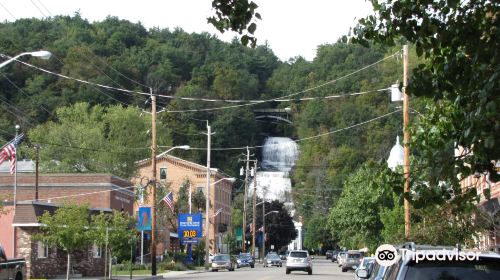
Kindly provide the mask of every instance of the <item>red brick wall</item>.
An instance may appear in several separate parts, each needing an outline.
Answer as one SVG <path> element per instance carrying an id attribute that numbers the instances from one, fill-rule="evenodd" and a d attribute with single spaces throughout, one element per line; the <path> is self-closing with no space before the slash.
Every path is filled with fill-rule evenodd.
<path id="1" fill-rule="evenodd" d="M 80 205 L 87 204 L 94 208 L 108 208 L 126 211 L 132 215 L 134 199 L 133 194 L 112 190 L 112 185 L 133 191 L 128 182 L 111 175 L 103 174 L 45 174 L 39 176 L 39 187 L 38 194 L 39 200 L 45 200 L 50 198 L 51 203 L 59 204 L 65 202 L 80 204 Z M 35 198 L 35 178 L 34 174 L 18 174 L 17 187 L 17 201 L 32 200 Z M 14 177 L 6 174 L 0 174 L 0 197 L 9 197 L 9 201 L 13 199 L 14 185 Z"/>

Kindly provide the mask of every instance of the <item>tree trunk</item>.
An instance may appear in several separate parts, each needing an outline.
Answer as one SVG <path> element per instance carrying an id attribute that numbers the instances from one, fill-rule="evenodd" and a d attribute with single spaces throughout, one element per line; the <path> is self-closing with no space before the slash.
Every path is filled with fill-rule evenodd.
<path id="1" fill-rule="evenodd" d="M 109 279 L 112 279 L 112 252 L 113 251 L 109 250 Z"/>
<path id="2" fill-rule="evenodd" d="M 67 256 L 67 269 L 66 280 L 69 280 L 70 271 L 71 263 L 70 254 L 68 251 Z"/>

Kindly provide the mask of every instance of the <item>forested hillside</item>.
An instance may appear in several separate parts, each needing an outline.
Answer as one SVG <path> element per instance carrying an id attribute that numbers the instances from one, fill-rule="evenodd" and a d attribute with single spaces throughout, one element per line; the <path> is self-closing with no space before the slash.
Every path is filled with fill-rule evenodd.
<path id="1" fill-rule="evenodd" d="M 268 46 L 258 46 L 254 49 L 242 46 L 237 39 L 228 44 L 208 34 L 189 34 L 181 30 L 155 29 L 146 30 L 143 26 L 111 17 L 101 22 L 90 23 L 77 15 L 70 17 L 56 17 L 48 20 L 26 19 L 0 25 L 0 52 L 12 56 L 21 52 L 42 49 L 51 51 L 54 55 L 51 60 L 22 59 L 42 68 L 74 78 L 140 93 L 111 90 L 48 74 L 16 62 L 0 72 L 0 117 L 0 134 L 5 142 L 14 135 L 14 124 L 19 123 L 28 136 L 21 149 L 25 157 L 33 157 L 35 143 L 41 144 L 41 163 L 46 172 L 110 172 L 125 177 L 134 176 L 134 161 L 150 157 L 150 100 L 148 95 L 150 86 L 154 94 L 171 96 L 231 100 L 259 100 L 290 96 L 290 102 L 269 102 L 237 107 L 238 103 L 195 101 L 158 97 L 159 110 L 168 110 L 159 114 L 158 144 L 160 152 L 173 145 L 189 145 L 197 149 L 174 152 L 178 155 L 204 165 L 206 141 L 206 119 L 216 133 L 212 139 L 212 165 L 232 175 L 237 175 L 241 150 L 220 150 L 214 149 L 261 145 L 266 136 L 285 136 L 300 141 L 300 157 L 292 173 L 294 198 L 298 212 L 303 216 L 305 222 L 323 219 L 342 192 L 345 180 L 366 162 L 385 161 L 397 135 L 402 135 L 402 117 L 397 104 L 391 103 L 388 88 L 402 78 L 402 63 L 399 53 L 400 48 L 365 47 L 343 42 L 319 46 L 315 60 L 307 61 L 300 57 L 285 62 L 279 61 Z M 291 107 L 292 125 L 256 121 L 252 110 L 256 108 L 280 108 Z M 396 113 L 360 126 L 350 127 L 392 112 Z M 306 138 L 337 130 L 339 132 L 302 141 Z M 299 98 L 337 96 L 305 101 Z M 323 234 L 330 235 L 323 221 Z M 206 110 L 217 107 L 231 107 L 226 109 Z M 254 152 L 260 157 L 260 150 Z"/>

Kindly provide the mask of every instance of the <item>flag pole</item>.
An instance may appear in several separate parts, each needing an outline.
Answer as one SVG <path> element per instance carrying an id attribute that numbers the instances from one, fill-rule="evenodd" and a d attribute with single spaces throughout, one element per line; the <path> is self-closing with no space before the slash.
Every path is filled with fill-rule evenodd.
<path id="1" fill-rule="evenodd" d="M 15 152 L 16 156 L 14 158 L 14 164 L 15 168 L 14 173 L 14 214 L 15 212 L 15 211 L 17 203 L 17 148 L 15 144 L 14 145 Z M 15 142 L 18 136 L 18 134 L 20 127 L 19 125 L 16 125 L 15 128 L 16 131 L 14 141 Z"/>
<path id="2" fill-rule="evenodd" d="M 14 217 L 16 213 L 17 203 L 17 149 L 14 144 L 15 153 L 16 155 L 14 159 L 15 170 L 14 171 Z M 13 230 L 13 251 L 12 249 L 13 254 L 13 258 L 16 258 L 16 227 L 14 227 Z M 20 127 L 21 126 L 17 125 L 15 127 L 16 134 L 15 135 L 14 142 L 16 141 Z"/>

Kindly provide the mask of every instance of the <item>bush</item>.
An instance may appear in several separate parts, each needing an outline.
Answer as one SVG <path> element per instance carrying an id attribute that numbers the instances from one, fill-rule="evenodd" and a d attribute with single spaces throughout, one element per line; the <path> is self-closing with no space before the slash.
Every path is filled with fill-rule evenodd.
<path id="1" fill-rule="evenodd" d="M 187 270 L 187 267 L 183 264 L 179 262 L 168 261 L 164 261 L 159 264 L 159 268 L 163 270 L 176 271 L 183 271 Z"/>

